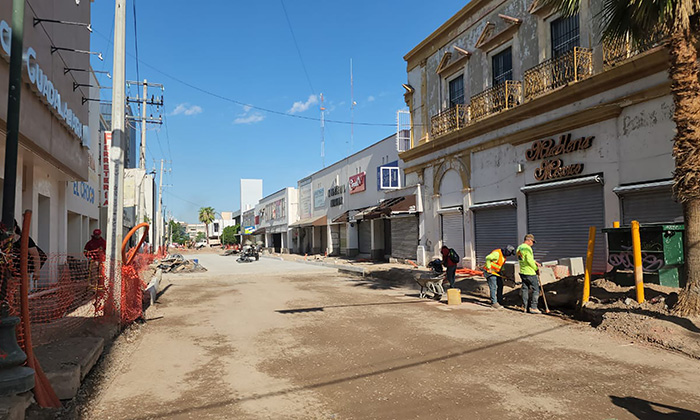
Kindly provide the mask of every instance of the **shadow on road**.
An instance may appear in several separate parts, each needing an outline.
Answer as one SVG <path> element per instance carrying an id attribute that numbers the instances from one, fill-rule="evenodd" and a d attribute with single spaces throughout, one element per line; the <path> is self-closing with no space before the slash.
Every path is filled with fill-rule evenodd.
<path id="1" fill-rule="evenodd" d="M 134 417 L 133 420 L 143 420 L 157 418 L 169 418 L 174 416 L 222 407 L 247 401 L 257 400 L 284 395 L 300 391 L 316 389 L 324 387 L 381 375 L 389 373 L 412 368 L 423 365 L 427 365 L 491 349 L 497 347 L 544 334 L 566 327 L 568 325 L 560 325 L 518 337 L 477 347 L 467 349 L 462 351 L 449 353 L 442 356 L 418 360 L 365 373 L 348 375 L 340 378 L 325 381 L 303 386 L 296 386 L 277 391 L 249 396 L 241 398 L 232 398 L 198 406 L 158 413 L 147 414 L 140 417 Z"/>
<path id="2" fill-rule="evenodd" d="M 321 312 L 325 309 L 334 308 L 357 307 L 386 305 L 405 304 L 425 303 L 427 301 L 423 298 L 422 300 L 399 302 L 392 301 L 388 302 L 362 303 L 358 304 L 334 305 L 291 309 L 278 310 L 274 311 L 283 314 L 289 314 L 311 312 Z"/>
<path id="3" fill-rule="evenodd" d="M 634 397 L 619 397 L 611 395 L 610 398 L 612 403 L 626 410 L 640 420 L 657 420 L 661 419 L 674 420 L 700 420 L 700 413 L 673 406 L 652 402 Z"/>

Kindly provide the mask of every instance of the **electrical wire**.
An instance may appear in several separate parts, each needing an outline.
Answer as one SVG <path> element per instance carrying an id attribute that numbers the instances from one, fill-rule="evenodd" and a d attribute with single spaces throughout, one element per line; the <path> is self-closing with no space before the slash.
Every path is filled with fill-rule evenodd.
<path id="1" fill-rule="evenodd" d="M 168 78 L 192 89 L 227 102 L 272 114 L 310 121 L 320 122 L 320 118 L 315 117 L 311 117 L 293 114 L 286 112 L 274 110 L 250 104 L 231 98 L 223 96 L 199 87 L 174 76 L 167 73 L 139 59 L 141 64 Z M 395 127 L 397 123 L 380 123 L 354 122 L 355 125 L 368 126 L 374 126 Z M 326 123 L 346 124 L 347 126 L 354 123 L 350 121 L 346 121 L 325 119 Z M 93 29 L 94 32 L 103 37 L 104 35 Z"/>
<path id="2" fill-rule="evenodd" d="M 307 80 L 311 89 L 311 91 L 315 96 L 315 91 L 312 84 L 299 47 L 286 9 L 284 2 L 284 0 L 280 0 L 284 14 L 288 24 L 289 29 L 301 63 Z"/>

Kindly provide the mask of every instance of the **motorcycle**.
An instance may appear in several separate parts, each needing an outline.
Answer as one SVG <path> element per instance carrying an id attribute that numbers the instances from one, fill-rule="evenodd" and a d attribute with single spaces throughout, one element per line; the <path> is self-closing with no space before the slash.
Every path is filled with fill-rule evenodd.
<path id="1" fill-rule="evenodd" d="M 251 262 L 259 260 L 260 251 L 259 247 L 254 247 L 249 245 L 245 245 L 241 251 L 237 262 L 241 263 L 242 262 Z"/>

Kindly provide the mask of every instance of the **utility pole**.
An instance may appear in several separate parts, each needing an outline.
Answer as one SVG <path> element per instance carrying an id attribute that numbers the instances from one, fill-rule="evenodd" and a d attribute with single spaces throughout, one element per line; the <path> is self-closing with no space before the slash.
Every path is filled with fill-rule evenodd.
<path id="1" fill-rule="evenodd" d="M 162 211 L 162 199 L 163 177 L 163 169 L 164 161 L 165 160 L 161 159 L 160 176 L 159 184 L 158 201 L 158 206 L 157 217 L 155 221 L 157 229 L 156 230 L 157 236 L 154 236 L 156 243 L 156 251 L 158 251 L 162 244 L 162 231 L 163 233 L 162 222 L 163 218 L 161 213 Z"/>
<path id="2" fill-rule="evenodd" d="M 112 118 L 112 141 L 109 152 L 109 187 L 110 195 L 108 203 L 107 226 L 107 241 L 108 277 L 113 290 L 116 285 L 116 280 L 121 274 L 121 255 L 120 248 L 123 236 L 123 191 L 124 169 L 125 111 L 125 38 L 126 16 L 125 4 L 127 0 L 115 0 L 114 56 L 113 61 Z M 121 296 L 117 296 L 116 291 L 112 290 L 110 306 L 114 306 L 115 314 L 119 313 Z"/>
<path id="3" fill-rule="evenodd" d="M 143 82 L 135 81 L 127 81 L 126 85 L 142 85 L 142 96 L 133 98 L 129 96 L 126 100 L 130 103 L 139 103 L 141 110 L 141 117 L 131 116 L 127 117 L 133 120 L 139 120 L 141 124 L 141 141 L 139 151 L 139 167 L 144 174 L 137 186 L 138 201 L 137 218 L 136 224 L 144 222 L 146 213 L 145 208 L 145 190 L 143 183 L 145 179 L 146 169 L 146 131 L 148 123 L 162 124 L 162 114 L 155 118 L 147 116 L 147 112 L 146 105 L 154 105 L 160 113 L 163 105 L 163 92 L 164 88 L 162 84 L 148 83 L 145 78 Z M 161 97 L 156 99 L 153 95 L 149 101 L 148 94 L 148 86 L 157 87 L 161 88 Z M 153 220 L 151 220 L 154 243 L 155 241 L 156 226 L 153 225 Z M 155 214 L 152 214 L 152 219 L 156 219 Z"/>

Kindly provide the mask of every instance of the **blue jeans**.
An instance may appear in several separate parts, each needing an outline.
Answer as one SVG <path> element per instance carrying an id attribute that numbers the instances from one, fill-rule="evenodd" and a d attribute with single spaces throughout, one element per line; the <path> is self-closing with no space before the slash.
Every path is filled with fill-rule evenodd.
<path id="1" fill-rule="evenodd" d="M 528 302 L 529 292 L 531 292 L 532 300 L 530 307 L 532 309 L 537 309 L 538 305 L 539 292 L 539 280 L 537 275 L 528 275 L 520 274 L 522 281 L 522 299 L 525 310 L 528 308 Z"/>
<path id="2" fill-rule="evenodd" d="M 489 274 L 486 278 L 490 291 L 491 304 L 500 303 L 503 301 L 503 278 L 494 274 Z"/>
<path id="3" fill-rule="evenodd" d="M 450 266 L 452 267 L 447 267 L 446 274 L 446 278 L 449 282 L 450 286 L 450 288 L 454 288 L 456 271 L 457 267 L 458 266 Z"/>

